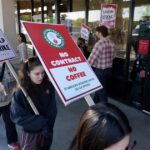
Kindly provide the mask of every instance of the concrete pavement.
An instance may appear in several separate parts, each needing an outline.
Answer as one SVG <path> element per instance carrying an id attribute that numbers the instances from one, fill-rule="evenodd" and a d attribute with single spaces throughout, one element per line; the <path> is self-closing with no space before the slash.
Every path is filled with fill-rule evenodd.
<path id="1" fill-rule="evenodd" d="M 79 119 L 81 115 L 88 106 L 86 102 L 82 98 L 82 100 L 75 102 L 66 107 L 64 107 L 60 100 L 56 102 L 58 102 L 58 115 L 56 121 L 54 132 L 54 141 L 52 146 L 52 150 L 67 150 L 69 146 L 75 132 L 75 130 L 79 121 Z M 133 130 L 131 141 L 137 140 L 137 146 L 136 144 L 135 150 L 149 150 L 150 144 L 149 140 L 150 138 L 150 116 L 146 115 L 140 111 L 134 108 L 128 106 L 117 101 L 110 99 L 109 98 L 109 102 L 114 104 L 120 108 L 127 116 L 129 120 Z"/>
<path id="2" fill-rule="evenodd" d="M 70 106 L 65 107 L 61 101 L 57 95 L 57 97 L 58 115 L 56 121 L 54 131 L 54 138 L 51 150 L 67 150 L 71 142 L 81 115 L 88 106 L 86 102 L 82 99 L 69 105 Z M 123 110 L 128 117 L 132 127 L 133 128 L 132 139 L 137 141 L 137 146 L 136 144 L 135 150 L 149 150 L 150 144 L 149 140 L 150 138 L 150 116 L 144 114 L 138 110 L 134 108 L 128 106 L 117 101 L 110 99 L 109 102 L 114 104 L 120 108 L 122 110 Z M 0 121 L 0 150 L 8 150 L 7 144 L 6 141 L 5 131 L 4 124 L 1 116 Z M 16 128 L 18 129 L 18 133 L 20 133 L 20 128 Z"/>
<path id="3" fill-rule="evenodd" d="M 56 96 L 58 107 L 58 114 L 55 125 L 54 132 L 54 138 L 51 150 L 67 150 L 71 142 L 81 115 L 88 106 L 84 99 L 82 99 L 69 105 L 70 106 L 65 107 L 61 101 L 58 95 Z M 114 104 L 120 108 L 126 114 L 129 119 L 130 122 L 133 129 L 132 140 L 136 140 L 137 142 L 137 146 L 136 144 L 135 150 L 150 150 L 150 141 L 149 143 L 150 135 L 150 114 L 149 116 L 144 114 L 140 111 L 132 107 L 130 107 L 117 101 L 110 98 L 109 102 Z M 5 129 L 2 117 L 0 117 L 0 150 L 8 150 L 5 133 Z M 13 63 L 16 69 L 17 68 L 21 65 L 18 62 L 18 60 L 14 60 Z M 20 133 L 20 129 L 21 128 L 17 127 L 18 131 L 18 133 Z M 29 55 L 32 56 L 32 52 L 31 49 Z"/>

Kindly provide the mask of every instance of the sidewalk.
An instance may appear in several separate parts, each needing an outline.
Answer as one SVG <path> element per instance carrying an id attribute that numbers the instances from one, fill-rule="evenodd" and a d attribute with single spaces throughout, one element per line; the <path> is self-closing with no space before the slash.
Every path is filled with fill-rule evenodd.
<path id="1" fill-rule="evenodd" d="M 56 121 L 54 131 L 54 138 L 51 150 L 67 150 L 71 142 L 81 115 L 88 106 L 86 102 L 83 99 L 73 103 L 66 107 L 64 106 L 58 96 L 57 97 L 58 111 L 58 115 Z M 137 146 L 136 144 L 135 150 L 149 150 L 150 144 L 149 140 L 150 136 L 150 117 L 135 109 L 126 105 L 110 99 L 109 102 L 114 104 L 118 106 L 121 110 L 123 110 L 128 117 L 130 122 L 133 129 L 132 140 L 136 140 L 137 142 Z M 8 150 L 7 144 L 6 141 L 4 124 L 1 116 L 0 121 L 0 146 L 0 150 Z M 18 133 L 20 133 L 20 128 L 18 128 Z"/>
<path id="2" fill-rule="evenodd" d="M 65 108 L 60 100 L 58 102 L 58 115 L 56 121 L 54 133 L 54 139 L 52 147 L 52 150 L 67 150 L 69 146 L 75 132 L 76 127 L 79 121 L 79 119 L 81 115 L 88 106 L 84 99 L 73 103 L 66 107 Z M 137 142 L 137 146 L 136 144 L 135 150 L 149 150 L 150 144 L 149 140 L 150 138 L 150 116 L 146 115 L 140 111 L 134 108 L 128 106 L 117 101 L 110 99 L 109 102 L 114 104 L 120 108 L 127 116 L 129 120 L 133 130 L 132 139 L 131 138 L 132 141 L 136 140 Z"/>
<path id="3" fill-rule="evenodd" d="M 73 136 L 81 115 L 88 106 L 86 102 L 83 99 L 73 103 L 66 107 L 63 104 L 57 94 L 56 98 L 58 106 L 58 114 L 55 125 L 54 132 L 54 138 L 51 150 L 67 150 L 73 138 Z M 150 144 L 149 140 L 150 138 L 150 114 L 149 116 L 134 108 L 128 106 L 117 101 L 110 99 L 109 102 L 114 104 L 120 108 L 127 116 L 131 124 L 133 130 L 132 139 L 137 141 L 137 146 L 136 144 L 135 150 L 149 150 Z M 8 150 L 5 133 L 5 129 L 4 124 L 2 120 L 2 117 L 0 117 L 0 150 Z M 19 57 L 18 59 L 12 61 L 15 68 L 17 68 L 21 65 L 18 62 Z M 33 55 L 32 54 L 32 50 L 30 50 L 29 56 Z M 20 129 L 18 126 L 18 133 L 20 133 Z"/>

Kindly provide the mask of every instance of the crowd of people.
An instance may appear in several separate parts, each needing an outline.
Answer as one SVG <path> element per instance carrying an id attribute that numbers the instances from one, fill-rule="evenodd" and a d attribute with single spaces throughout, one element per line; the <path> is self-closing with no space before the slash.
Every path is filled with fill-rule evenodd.
<path id="1" fill-rule="evenodd" d="M 20 60 L 22 64 L 18 72 L 19 82 L 20 80 L 20 86 L 24 88 L 28 96 L 25 96 L 20 87 L 16 83 L 9 70 L 5 64 L 2 65 L 0 77 L 1 81 L 0 88 L 0 114 L 2 114 L 6 129 L 6 135 L 9 148 L 16 150 L 49 150 L 51 146 L 53 139 L 53 130 L 55 122 L 57 115 L 57 109 L 55 97 L 55 90 L 52 84 L 48 78 L 40 61 L 36 56 L 29 58 L 28 59 L 26 45 L 26 40 L 23 34 L 20 34 L 19 38 L 20 44 L 18 48 L 20 56 Z M 85 41 L 81 38 L 79 38 L 77 43 L 79 47 L 83 52 L 89 63 L 103 86 L 102 90 L 96 92 L 94 98 L 95 105 L 90 107 L 85 111 L 80 120 L 75 137 L 70 145 L 69 149 L 72 150 L 129 150 L 130 137 L 132 130 L 127 118 L 123 112 L 120 109 L 113 105 L 108 103 L 106 88 L 106 82 L 107 78 L 111 75 L 112 63 L 115 56 L 115 44 L 110 40 L 108 30 L 105 26 L 101 26 L 96 28 L 96 34 L 99 39 L 93 48 L 91 54 L 85 52 L 86 50 Z M 35 114 L 32 108 L 28 102 L 28 97 L 30 97 L 33 103 L 37 109 L 39 114 Z M 17 131 L 15 125 L 18 125 L 22 127 L 22 131 L 18 139 Z"/>

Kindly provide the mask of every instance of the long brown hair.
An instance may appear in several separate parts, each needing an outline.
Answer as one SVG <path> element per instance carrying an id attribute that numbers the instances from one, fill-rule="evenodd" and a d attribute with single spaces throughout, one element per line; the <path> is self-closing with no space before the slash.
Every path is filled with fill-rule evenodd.
<path id="1" fill-rule="evenodd" d="M 23 88 L 24 86 L 25 91 L 26 90 L 28 94 L 31 93 L 31 85 L 33 84 L 28 74 L 36 67 L 42 65 L 39 59 L 37 59 L 39 58 L 35 56 L 30 58 L 29 58 L 24 62 L 19 71 L 20 83 Z M 46 74 L 45 75 L 42 82 L 43 87 L 44 87 L 47 85 L 44 83 L 48 82 L 48 78 Z"/>
<path id="2" fill-rule="evenodd" d="M 70 149 L 71 150 L 102 150 L 109 147 L 114 144 L 118 142 L 122 139 L 127 135 L 131 133 L 131 128 L 130 126 L 127 118 L 122 111 L 115 106 L 111 104 L 105 103 L 107 104 L 98 104 L 89 108 L 82 116 L 78 127 L 77 132 L 71 144 Z"/>

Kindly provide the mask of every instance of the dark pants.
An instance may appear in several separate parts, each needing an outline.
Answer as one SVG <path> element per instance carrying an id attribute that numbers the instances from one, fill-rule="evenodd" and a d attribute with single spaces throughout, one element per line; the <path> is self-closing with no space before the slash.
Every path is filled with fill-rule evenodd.
<path id="1" fill-rule="evenodd" d="M 94 71 L 96 75 L 101 83 L 103 87 L 101 90 L 95 92 L 94 101 L 96 103 L 103 102 L 107 102 L 108 101 L 107 97 L 106 84 L 106 83 L 108 79 L 111 75 L 111 71 L 112 69 L 111 68 L 103 69 L 99 69 L 95 68 Z"/>
<path id="2" fill-rule="evenodd" d="M 150 74 L 148 74 L 145 79 L 144 88 L 144 95 L 142 103 L 143 109 L 148 110 L 146 111 L 150 111 Z"/>
<path id="3" fill-rule="evenodd" d="M 10 117 L 10 104 L 2 107 L 0 107 L 0 116 L 2 113 L 3 120 L 4 120 L 6 132 L 7 142 L 9 144 L 17 142 L 17 133 L 15 125 L 11 120 Z"/>
<path id="4" fill-rule="evenodd" d="M 131 101 L 142 103 L 143 97 L 143 92 L 144 90 L 143 83 L 138 83 L 134 81 L 132 86 L 131 93 Z"/>
<path id="5" fill-rule="evenodd" d="M 41 133 L 28 133 L 24 131 L 23 130 L 20 138 L 20 145 L 22 150 L 49 150 L 52 143 L 52 136 L 47 137 L 45 136 Z"/>

